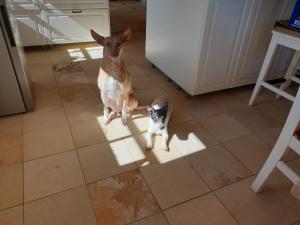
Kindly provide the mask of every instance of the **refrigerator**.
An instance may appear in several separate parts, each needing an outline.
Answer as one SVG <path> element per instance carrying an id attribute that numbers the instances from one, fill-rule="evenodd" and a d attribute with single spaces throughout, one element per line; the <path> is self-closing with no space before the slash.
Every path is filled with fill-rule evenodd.
<path id="1" fill-rule="evenodd" d="M 0 116 L 10 115 L 15 114 L 31 111 L 34 109 L 34 98 L 30 76 L 26 63 L 26 58 L 20 40 L 17 36 L 17 32 L 15 32 L 11 22 L 10 12 L 6 9 L 5 0 L 0 0 Z"/>

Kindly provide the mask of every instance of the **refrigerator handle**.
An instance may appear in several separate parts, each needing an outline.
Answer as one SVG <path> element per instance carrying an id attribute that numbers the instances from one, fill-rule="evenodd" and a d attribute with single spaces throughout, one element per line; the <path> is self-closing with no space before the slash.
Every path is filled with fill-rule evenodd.
<path id="1" fill-rule="evenodd" d="M 0 12 L 2 16 L 4 24 L 4 28 L 6 31 L 11 47 L 16 47 L 15 39 L 13 34 L 9 19 L 6 7 L 4 5 L 0 5 Z"/>

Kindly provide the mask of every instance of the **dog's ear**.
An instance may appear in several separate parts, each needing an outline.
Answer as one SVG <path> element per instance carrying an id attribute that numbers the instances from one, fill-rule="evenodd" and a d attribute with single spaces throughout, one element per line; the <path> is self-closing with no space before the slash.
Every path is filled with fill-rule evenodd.
<path id="1" fill-rule="evenodd" d="M 150 113 L 153 109 L 151 106 L 147 105 L 147 111 Z"/>
<path id="2" fill-rule="evenodd" d="M 97 33 L 92 29 L 91 30 L 91 35 L 96 42 L 101 45 L 105 44 L 104 43 L 104 40 L 105 38 Z"/>
<path id="3" fill-rule="evenodd" d="M 120 36 L 120 39 L 122 43 L 127 43 L 125 42 L 129 41 L 132 36 L 132 30 L 131 28 L 127 28 Z"/>

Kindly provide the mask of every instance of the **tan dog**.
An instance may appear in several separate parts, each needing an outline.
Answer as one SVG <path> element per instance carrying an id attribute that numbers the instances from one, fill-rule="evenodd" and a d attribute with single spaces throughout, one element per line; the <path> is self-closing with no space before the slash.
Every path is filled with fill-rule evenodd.
<path id="1" fill-rule="evenodd" d="M 104 116 L 103 120 L 106 125 L 110 120 L 114 118 L 116 114 L 121 113 L 122 115 L 122 121 L 123 125 L 126 125 L 132 111 L 137 108 L 138 104 L 137 100 L 133 96 L 132 80 L 129 74 L 125 68 L 124 61 L 122 58 L 122 49 L 124 44 L 132 37 L 132 32 L 129 28 L 119 36 L 111 36 L 105 38 L 95 32 L 96 31 L 91 30 L 91 34 L 96 42 L 104 47 L 103 52 L 103 61 L 100 68 L 98 79 L 98 86 L 101 92 L 101 98 L 104 105 Z"/>

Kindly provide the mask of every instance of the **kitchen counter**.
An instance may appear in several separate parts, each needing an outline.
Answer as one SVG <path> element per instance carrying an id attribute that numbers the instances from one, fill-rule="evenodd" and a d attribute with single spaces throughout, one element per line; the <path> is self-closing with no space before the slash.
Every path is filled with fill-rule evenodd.
<path id="1" fill-rule="evenodd" d="M 147 13 L 146 56 L 151 62 L 191 95 L 195 95 L 249 84 L 255 83 L 265 56 L 271 36 L 271 32 L 276 20 L 289 18 L 295 1 L 279 0 L 281 1 L 247 0 L 189 0 L 183 1 L 163 0 L 152 0 L 147 2 Z M 273 65 L 269 79 L 275 79 L 281 77 L 286 71 L 291 55 L 291 51 L 284 49 L 280 49 Z"/>

